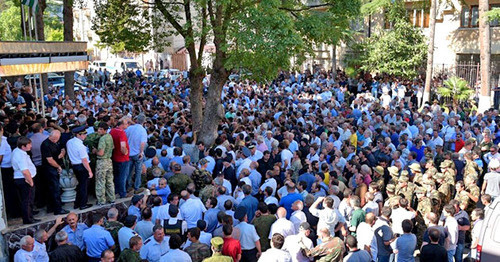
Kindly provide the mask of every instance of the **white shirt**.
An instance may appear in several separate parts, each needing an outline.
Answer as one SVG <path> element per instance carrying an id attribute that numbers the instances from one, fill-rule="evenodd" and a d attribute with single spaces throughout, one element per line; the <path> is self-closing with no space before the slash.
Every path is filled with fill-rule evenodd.
<path id="1" fill-rule="evenodd" d="M 415 217 L 415 213 L 407 210 L 403 208 L 398 208 L 393 210 L 391 215 L 392 223 L 392 229 L 394 234 L 404 234 L 402 227 L 402 221 L 406 219 L 410 220 L 414 218 Z"/>
<path id="2" fill-rule="evenodd" d="M 49 262 L 49 255 L 48 255 L 45 243 L 40 243 L 37 241 L 35 241 L 34 244 L 34 248 L 32 253 L 33 255 L 34 261 L 41 262 Z"/>
<path id="3" fill-rule="evenodd" d="M 271 239 L 274 234 L 277 233 L 281 234 L 285 238 L 290 235 L 294 235 L 295 233 L 295 227 L 293 223 L 285 218 L 280 218 L 277 220 L 272 224 L 268 238 Z"/>
<path id="4" fill-rule="evenodd" d="M 291 151 L 287 149 L 282 150 L 282 151 L 280 155 L 282 160 L 282 165 L 283 169 L 285 166 L 285 162 L 288 162 L 286 169 L 289 169 L 291 166 L 291 160 L 293 157 L 293 153 L 289 152 Z"/>
<path id="5" fill-rule="evenodd" d="M 291 262 L 292 258 L 290 254 L 286 251 L 279 249 L 274 248 L 270 248 L 262 254 L 258 261 L 261 262 Z"/>
<path id="6" fill-rule="evenodd" d="M 15 254 L 14 258 L 14 262 L 35 262 L 34 256 L 33 252 L 28 252 L 22 249 L 19 249 Z"/>
<path id="7" fill-rule="evenodd" d="M 358 226 L 356 230 L 356 232 L 358 243 L 358 248 L 364 250 L 365 248 L 364 247 L 366 246 L 371 247 L 372 241 L 374 237 L 374 232 L 371 226 L 365 222 L 361 222 Z"/>
<path id="8" fill-rule="evenodd" d="M 299 228 L 301 223 L 306 222 L 308 221 L 304 212 L 300 210 L 295 210 L 291 215 L 290 220 L 293 224 L 295 228 L 295 232 L 299 232 Z"/>
<path id="9" fill-rule="evenodd" d="M 459 232 L 458 228 L 458 224 L 457 220 L 453 217 L 452 218 L 451 216 L 446 218 L 444 226 L 448 231 L 450 240 L 449 248 L 446 250 L 452 250 L 456 249 L 457 245 Z"/>
<path id="10" fill-rule="evenodd" d="M 335 228 L 339 220 L 339 216 L 338 218 L 337 213 L 334 209 L 324 207 L 324 209 L 320 210 L 313 208 L 310 209 L 310 213 L 315 216 L 319 218 L 317 227 L 318 231 L 323 228 L 328 228 L 332 236 L 333 235 L 335 234 Z"/>
<path id="11" fill-rule="evenodd" d="M 185 201 L 183 205 L 180 208 L 180 212 L 184 218 L 188 225 L 188 228 L 192 228 L 196 227 L 197 223 L 197 221 L 202 219 L 203 217 L 203 213 L 207 211 L 206 207 L 203 204 L 200 199 L 196 198 L 197 199 L 190 198 L 189 199 Z"/>
<path id="12" fill-rule="evenodd" d="M 1 164 L 1 168 L 11 168 L 12 166 L 11 160 L 12 150 L 9 144 L 8 145 L 7 138 L 4 136 L 2 136 L 2 138 L 0 146 L 0 155 L 4 157 L 3 158 Z"/>
<path id="13" fill-rule="evenodd" d="M 30 173 L 32 178 L 36 176 L 36 168 L 32 161 L 31 160 L 28 154 L 24 151 L 21 149 L 17 148 L 13 150 L 12 155 L 12 165 L 14 172 L 14 179 L 20 179 L 24 178 L 22 171 L 27 170 L 29 170 Z"/>
<path id="14" fill-rule="evenodd" d="M 274 196 L 276 192 L 277 187 L 277 183 L 275 179 L 273 178 L 267 178 L 260 188 L 263 192 L 267 186 L 271 187 L 273 190 L 272 196 Z"/>
<path id="15" fill-rule="evenodd" d="M 179 249 L 170 249 L 169 251 L 160 258 L 160 262 L 190 262 L 192 261 L 191 258 L 188 253 L 185 252 Z"/>
<path id="16" fill-rule="evenodd" d="M 264 203 L 268 204 L 266 205 L 273 204 L 277 204 L 275 205 L 279 206 L 279 202 L 276 197 L 270 196 L 264 199 Z"/>
<path id="17" fill-rule="evenodd" d="M 158 207 L 158 212 L 156 216 L 156 219 L 160 220 L 160 221 L 163 225 L 163 220 L 166 220 L 170 218 L 169 212 L 168 214 L 170 204 L 168 203 L 164 205 Z M 178 213 L 177 218 L 179 219 L 183 219 L 183 218 L 181 213 Z"/>
<path id="18" fill-rule="evenodd" d="M 74 137 L 68 141 L 66 145 L 68 153 L 69 158 L 72 165 L 75 165 L 82 164 L 82 160 L 85 159 L 90 162 L 90 160 L 87 152 L 88 150 L 86 146 L 84 145 L 82 140 L 76 137 Z"/>
<path id="19" fill-rule="evenodd" d="M 373 201 L 368 201 L 362 209 L 367 213 L 371 212 L 375 214 L 377 216 L 379 216 L 379 205 Z"/>
<path id="20" fill-rule="evenodd" d="M 313 260 L 306 257 L 302 254 L 302 253 L 300 245 L 298 245 L 299 241 L 301 241 L 308 249 L 312 249 L 313 245 L 312 241 L 301 233 L 299 233 L 299 234 L 286 237 L 285 240 L 282 250 L 285 250 L 289 252 L 291 256 L 292 261 L 295 262 L 308 262 Z"/>

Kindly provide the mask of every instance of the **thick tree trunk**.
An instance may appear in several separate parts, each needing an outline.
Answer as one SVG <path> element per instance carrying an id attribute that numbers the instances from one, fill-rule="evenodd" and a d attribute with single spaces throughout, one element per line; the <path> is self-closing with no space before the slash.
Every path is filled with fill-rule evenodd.
<path id="1" fill-rule="evenodd" d="M 191 91 L 190 95 L 191 115 L 193 130 L 193 132 L 199 132 L 201 129 L 203 118 L 203 86 L 202 82 L 203 78 L 203 75 L 192 70 L 190 70 L 190 83 Z"/>
<path id="2" fill-rule="evenodd" d="M 64 29 L 63 31 L 64 41 L 73 41 L 73 0 L 63 0 L 63 13 Z M 75 99 L 74 90 L 74 70 L 69 72 L 65 72 L 64 77 L 65 75 L 65 84 L 64 88 L 66 96 L 67 94 L 71 99 Z"/>
<path id="3" fill-rule="evenodd" d="M 435 34 L 436 12 L 437 4 L 437 0 L 431 0 L 430 14 L 429 31 L 429 41 L 427 59 L 427 65 L 425 82 L 423 98 L 422 105 L 426 102 L 430 102 L 431 82 L 432 84 L 433 66 L 434 46 Z"/>
<path id="4" fill-rule="evenodd" d="M 207 96 L 203 117 L 202 132 L 199 138 L 202 141 L 208 146 L 212 145 L 217 137 L 218 126 L 221 120 L 224 116 L 224 110 L 221 101 L 221 95 L 222 89 L 229 76 L 229 72 L 225 69 L 224 64 L 226 57 L 226 55 L 222 49 L 222 43 L 224 41 L 215 36 L 214 43 L 216 47 L 216 53 L 213 65 L 213 70 Z"/>
<path id="5" fill-rule="evenodd" d="M 479 27 L 480 57 L 480 61 L 481 89 L 479 97 L 479 104 L 478 109 L 479 113 L 482 113 L 490 108 L 491 108 L 491 97 L 490 74 L 490 66 L 491 68 L 490 60 L 491 52 L 490 31 L 490 27 L 488 19 L 487 21 L 486 13 L 489 9 L 489 5 L 488 0 L 479 0 Z"/>
<path id="6" fill-rule="evenodd" d="M 41 0 L 38 2 L 39 6 L 39 12 L 37 12 L 36 17 L 37 25 L 38 39 L 39 41 L 43 41 L 45 40 L 44 27 L 44 22 L 43 17 L 44 11 L 46 8 L 46 0 Z M 48 93 L 48 78 L 46 72 L 45 74 L 41 74 L 41 81 L 44 93 Z M 43 101 L 43 98 L 41 98 L 41 101 Z"/>

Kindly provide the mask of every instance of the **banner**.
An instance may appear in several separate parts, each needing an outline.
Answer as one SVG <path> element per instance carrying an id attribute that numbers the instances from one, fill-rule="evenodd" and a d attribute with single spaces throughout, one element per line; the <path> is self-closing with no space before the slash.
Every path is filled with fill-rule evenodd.
<path id="1" fill-rule="evenodd" d="M 37 11 L 38 13 L 39 8 L 38 4 L 38 0 L 21 0 L 21 4 L 31 7 L 32 11 L 33 9 L 34 15 Z"/>

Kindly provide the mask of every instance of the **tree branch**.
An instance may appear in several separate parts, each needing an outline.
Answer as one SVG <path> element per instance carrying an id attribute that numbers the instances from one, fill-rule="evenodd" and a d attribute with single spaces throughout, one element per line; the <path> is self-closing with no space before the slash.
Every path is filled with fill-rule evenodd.
<path id="1" fill-rule="evenodd" d="M 186 36 L 186 32 L 183 28 L 175 18 L 166 8 L 164 4 L 161 0 L 155 0 L 155 3 L 158 9 L 165 17 L 178 33 L 185 38 Z"/>
<path id="2" fill-rule="evenodd" d="M 206 43 L 207 33 L 207 7 L 204 5 L 202 8 L 202 23 L 201 34 L 199 50 L 198 55 L 197 61 L 198 59 L 198 64 L 201 64 L 201 61 L 203 56 L 204 48 Z"/>
<path id="3" fill-rule="evenodd" d="M 331 3 L 325 3 L 323 4 L 311 5 L 296 9 L 292 8 L 284 7 L 279 7 L 278 9 L 287 11 L 292 12 L 299 12 L 306 11 L 317 8 L 329 6 L 333 6 L 332 5 Z"/>

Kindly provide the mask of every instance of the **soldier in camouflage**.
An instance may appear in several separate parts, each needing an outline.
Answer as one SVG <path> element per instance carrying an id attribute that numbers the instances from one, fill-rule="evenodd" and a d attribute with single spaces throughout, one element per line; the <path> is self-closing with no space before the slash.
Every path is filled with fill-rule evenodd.
<path id="1" fill-rule="evenodd" d="M 403 197 L 409 201 L 410 204 L 412 201 L 412 197 L 414 192 L 415 186 L 413 183 L 409 182 L 409 180 L 408 176 L 404 176 L 402 175 L 398 180 L 398 184 L 396 187 L 396 195 L 402 196 Z"/>
<path id="2" fill-rule="evenodd" d="M 392 184 L 388 184 L 386 188 L 387 198 L 384 204 L 384 206 L 388 206 L 392 208 L 398 205 L 400 197 L 401 196 L 395 195 L 395 192 L 396 186 Z"/>
<path id="3" fill-rule="evenodd" d="M 331 237 L 329 230 L 326 228 L 322 228 L 324 229 L 319 229 L 319 237 L 322 243 L 311 249 L 307 248 L 301 241 L 299 244 L 303 250 L 306 256 L 312 258 L 320 258 L 315 261 L 324 262 L 338 262 L 342 261 L 343 255 L 345 249 L 343 241 L 337 237 Z"/>
<path id="4" fill-rule="evenodd" d="M 96 170 L 96 189 L 97 205 L 103 205 L 107 203 L 114 203 L 115 199 L 115 188 L 113 178 L 113 164 L 111 158 L 114 147 L 113 140 L 110 134 L 107 133 L 108 125 L 104 122 L 99 124 L 97 132 L 100 136 L 98 143 L 97 149 L 93 150 L 97 157 Z"/>
<path id="5" fill-rule="evenodd" d="M 196 170 L 193 172 L 191 177 L 196 187 L 196 193 L 199 193 L 205 186 L 206 177 L 208 177 L 212 178 L 212 176 L 208 170 L 206 170 L 207 166 L 208 166 L 208 162 L 206 159 L 202 159 L 199 161 L 200 169 Z"/>
<path id="6" fill-rule="evenodd" d="M 438 185 L 438 189 L 437 189 L 440 195 L 441 202 L 443 203 L 447 203 L 449 202 L 451 197 L 450 194 L 450 187 L 451 185 L 445 181 L 444 175 L 441 173 L 437 173 L 435 177 Z"/>
<path id="7" fill-rule="evenodd" d="M 459 201 L 460 208 L 463 210 L 467 210 L 469 206 L 469 199 L 468 194 L 465 190 L 465 186 L 463 181 L 457 181 L 456 186 L 455 184 L 456 193 L 454 199 L 458 201 Z"/>
<path id="8" fill-rule="evenodd" d="M 173 166 L 174 175 L 168 179 L 168 185 L 172 191 L 172 193 L 174 193 L 178 195 L 180 195 L 181 191 L 185 189 L 188 184 L 193 182 L 191 178 L 185 174 L 181 174 L 181 165 L 177 163 L 176 162 Z"/>
<path id="9" fill-rule="evenodd" d="M 453 162 L 450 160 L 445 160 L 441 163 L 440 168 L 441 166 L 441 172 L 444 176 L 445 181 L 449 184 L 452 185 L 456 184 L 455 183 L 456 171 L 455 171 Z"/>
<path id="10" fill-rule="evenodd" d="M 423 176 L 420 164 L 416 163 L 414 163 L 410 165 L 409 168 L 413 175 L 413 183 L 419 186 L 422 186 L 423 182 Z"/>
<path id="11" fill-rule="evenodd" d="M 378 166 L 374 168 L 372 182 L 376 182 L 379 187 L 379 190 L 383 192 L 385 188 L 384 179 L 384 169 L 382 166 Z"/>
<path id="12" fill-rule="evenodd" d="M 118 221 L 119 211 L 115 208 L 113 207 L 108 210 L 107 215 L 108 219 L 104 222 L 104 227 L 111 235 L 116 244 L 114 249 L 113 250 L 114 254 L 115 252 L 115 257 L 118 257 L 120 253 L 120 250 L 118 238 L 118 231 L 124 226 L 123 223 L 122 223 Z"/>
<path id="13" fill-rule="evenodd" d="M 415 191 L 418 204 L 417 207 L 417 214 L 415 218 L 415 225 L 417 240 L 417 246 L 421 246 L 424 233 L 426 231 L 427 227 L 425 223 L 424 217 L 429 213 L 432 212 L 432 201 L 427 197 L 426 196 L 426 191 L 424 188 L 418 187 Z"/>
<path id="14" fill-rule="evenodd" d="M 142 240 L 140 236 L 134 236 L 130 238 L 129 243 L 130 248 L 125 248 L 121 253 L 117 261 L 118 262 L 136 262 L 143 261 L 140 256 L 139 252 L 143 245 L 143 244 Z"/>
<path id="15" fill-rule="evenodd" d="M 386 169 L 389 171 L 389 175 L 391 176 L 391 180 L 393 184 L 397 184 L 398 182 L 399 173 L 399 169 L 397 167 L 393 166 L 390 167 Z"/>

